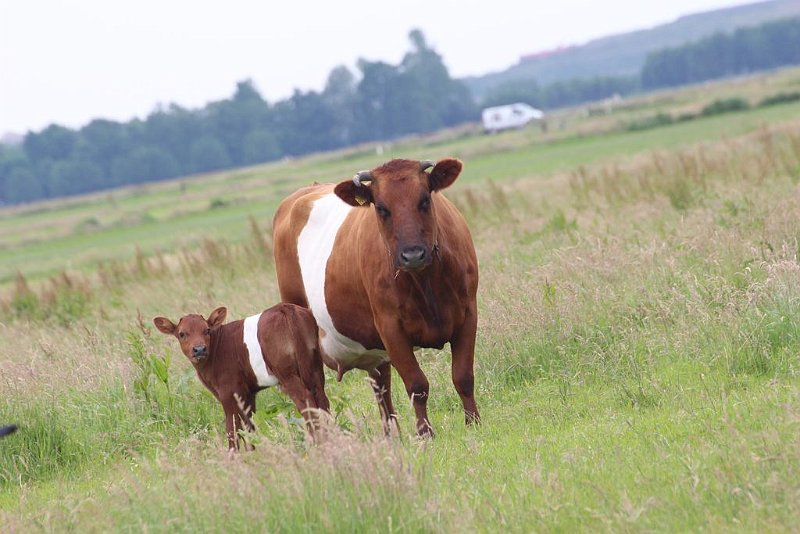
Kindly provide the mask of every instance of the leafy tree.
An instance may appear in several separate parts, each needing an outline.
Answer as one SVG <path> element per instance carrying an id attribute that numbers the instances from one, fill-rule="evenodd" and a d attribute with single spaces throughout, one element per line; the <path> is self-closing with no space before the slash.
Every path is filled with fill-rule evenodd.
<path id="1" fill-rule="evenodd" d="M 357 142 L 367 140 L 389 138 L 393 130 L 389 121 L 391 95 L 396 84 L 398 76 L 397 69 L 384 62 L 371 62 L 363 59 L 358 61 L 358 67 L 361 73 L 361 79 L 357 87 L 354 110 L 356 127 L 352 140 Z"/>
<path id="2" fill-rule="evenodd" d="M 94 161 L 102 170 L 104 174 L 109 177 L 109 184 L 117 185 L 117 180 L 111 180 L 113 160 L 119 157 L 132 148 L 131 130 L 134 129 L 129 125 L 108 120 L 98 119 L 91 122 L 80 130 L 80 135 L 82 139 L 91 149 L 94 155 Z"/>
<path id="3" fill-rule="evenodd" d="M 160 179 L 170 178 L 180 174 L 180 168 L 174 157 L 164 149 L 152 146 L 142 146 L 134 149 L 131 153 L 116 159 L 112 165 L 114 175 L 120 177 L 124 183 L 133 184 Z"/>
<path id="4" fill-rule="evenodd" d="M 42 198 L 44 197 L 44 190 L 36 175 L 32 172 L 30 168 L 19 166 L 12 169 L 7 176 L 4 182 L 3 199 L 10 203 L 15 203 L 26 202 Z"/>
<path id="5" fill-rule="evenodd" d="M 90 160 L 76 157 L 54 163 L 49 174 L 48 185 L 51 196 L 56 197 L 102 189 L 105 185 L 102 179 L 103 175 L 102 169 Z"/>
<path id="6" fill-rule="evenodd" d="M 421 30 L 415 29 L 408 34 L 413 48 L 403 59 L 400 68 L 403 80 L 403 92 L 399 97 L 406 100 L 404 108 L 408 111 L 404 114 L 405 120 L 400 128 L 402 133 L 421 132 L 430 131 L 476 117 L 476 110 L 468 90 L 464 84 L 451 78 L 441 56 L 429 47 Z"/>
<path id="7" fill-rule="evenodd" d="M 355 113 L 354 109 L 356 98 L 356 89 L 355 76 L 346 66 L 340 66 L 333 69 L 329 75 L 322 96 L 325 106 L 330 110 L 332 117 L 332 124 L 330 130 L 335 146 L 343 146 L 349 143 L 353 138 L 355 123 Z"/>
<path id="8" fill-rule="evenodd" d="M 242 146 L 242 163 L 247 165 L 273 160 L 279 158 L 282 154 L 277 137 L 272 131 L 265 129 L 258 129 L 250 132 L 245 136 Z"/>
<path id="9" fill-rule="evenodd" d="M 53 161 L 68 158 L 72 151 L 77 140 L 77 133 L 65 127 L 57 125 L 52 125 L 37 133 L 28 133 L 23 140 L 23 147 L 27 155 L 32 161 L 49 159 Z"/>
<path id="10" fill-rule="evenodd" d="M 332 111 L 325 103 L 321 95 L 313 91 L 304 93 L 296 90 L 291 98 L 276 105 L 275 110 L 275 117 L 281 147 L 284 153 L 292 155 L 308 153 L 337 147 L 335 140 L 331 134 L 334 124 L 334 117 Z"/>
<path id="11" fill-rule="evenodd" d="M 177 167 L 178 171 L 171 170 L 163 176 L 173 176 L 179 173 L 191 172 L 191 145 L 193 141 L 204 134 L 202 124 L 194 113 L 174 104 L 164 111 L 160 109 L 149 115 L 143 124 L 140 134 L 142 139 L 136 146 L 147 145 L 157 147 L 173 157 L 173 164 Z"/>
<path id="12" fill-rule="evenodd" d="M 226 147 L 217 139 L 210 135 L 205 135 L 192 143 L 190 151 L 191 167 L 192 172 L 200 172 L 216 170 L 230 166 L 230 159 Z"/>
<path id="13" fill-rule="evenodd" d="M 223 143 L 229 155 L 232 164 L 239 165 L 246 163 L 243 151 L 242 142 L 246 135 L 253 130 L 270 127 L 269 107 L 255 88 L 250 80 L 238 82 L 235 93 L 231 99 L 212 103 L 206 108 L 206 129 Z"/>

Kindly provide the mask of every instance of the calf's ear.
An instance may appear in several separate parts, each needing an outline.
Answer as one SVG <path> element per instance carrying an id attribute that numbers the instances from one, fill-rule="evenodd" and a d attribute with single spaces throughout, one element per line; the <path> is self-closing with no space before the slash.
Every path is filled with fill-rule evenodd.
<path id="1" fill-rule="evenodd" d="M 176 329 L 176 325 L 170 320 L 165 317 L 157 317 L 153 319 L 154 324 L 159 331 L 165 334 L 170 335 L 174 335 Z"/>
<path id="2" fill-rule="evenodd" d="M 449 187 L 458 177 L 462 169 L 462 164 L 459 160 L 451 158 L 441 160 L 435 164 L 429 176 L 430 191 L 437 191 Z"/>
<path id="3" fill-rule="evenodd" d="M 357 207 L 369 205 L 373 200 L 370 186 L 363 184 L 358 186 L 351 180 L 346 180 L 336 185 L 333 192 L 341 199 L 349 205 Z"/>
<path id="4" fill-rule="evenodd" d="M 220 307 L 211 312 L 207 321 L 209 327 L 213 328 L 223 324 L 227 314 L 227 310 L 226 307 Z"/>

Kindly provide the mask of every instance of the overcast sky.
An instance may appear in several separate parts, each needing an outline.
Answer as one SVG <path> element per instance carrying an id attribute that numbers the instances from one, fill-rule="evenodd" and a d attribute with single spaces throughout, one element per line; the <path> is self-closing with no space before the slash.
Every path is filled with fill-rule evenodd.
<path id="1" fill-rule="evenodd" d="M 516 63 L 521 55 L 669 22 L 681 15 L 751 2 L 738 0 L 562 0 L 547 3 L 518 0 L 346 0 L 277 2 L 270 0 L 3 0 L 0 12 L 0 133 L 39 130 L 53 122 L 77 128 L 98 117 L 122 120 L 145 116 L 159 103 L 173 102 L 192 108 L 232 95 L 236 81 L 251 78 L 263 96 L 271 102 L 290 96 L 294 88 L 321 90 L 332 67 L 343 64 L 353 68 L 358 57 L 397 63 L 409 47 L 407 36 L 411 28 L 420 28 L 457 78 L 500 70 Z"/>

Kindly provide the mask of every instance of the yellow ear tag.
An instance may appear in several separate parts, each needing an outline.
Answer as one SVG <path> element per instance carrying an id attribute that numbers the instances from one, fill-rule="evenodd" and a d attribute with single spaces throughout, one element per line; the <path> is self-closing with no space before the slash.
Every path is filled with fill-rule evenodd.
<path id="1" fill-rule="evenodd" d="M 363 205 L 365 204 L 367 200 L 364 197 L 360 196 L 355 196 L 355 200 L 357 201 L 359 205 Z"/>

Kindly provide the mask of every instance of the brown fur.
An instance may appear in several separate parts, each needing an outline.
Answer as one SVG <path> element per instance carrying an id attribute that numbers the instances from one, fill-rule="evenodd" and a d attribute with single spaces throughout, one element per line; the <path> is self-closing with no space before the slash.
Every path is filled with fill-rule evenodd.
<path id="1" fill-rule="evenodd" d="M 470 234 L 462 215 L 439 191 L 453 183 L 461 171 L 461 161 L 447 158 L 437 163 L 429 174 L 422 171 L 419 161 L 393 160 L 371 171 L 373 181 L 360 187 L 349 180 L 303 188 L 283 201 L 276 212 L 273 225 L 276 267 L 282 300 L 308 307 L 297 254 L 297 239 L 307 221 L 313 201 L 333 191 L 345 202 L 360 208 L 352 210 L 339 230 L 326 269 L 325 292 L 330 314 L 338 331 L 369 349 L 385 349 L 402 380 L 415 408 L 418 433 L 427 434 L 433 432 L 427 417 L 428 382 L 414 355 L 414 347 L 442 347 L 449 342 L 452 350 L 452 380 L 461 398 L 468 423 L 480 420 L 473 393 L 473 363 L 477 319 L 476 296 L 478 280 L 478 265 Z M 388 364 L 356 363 L 355 367 L 367 370 L 375 381 L 376 395 L 386 425 L 394 415 L 390 391 L 390 370 Z M 342 373 L 348 370 L 324 355 L 325 363 Z M 414 254 L 414 262 L 403 258 Z"/>
<path id="2" fill-rule="evenodd" d="M 260 389 L 249 361 L 249 354 L 243 339 L 243 319 L 223 324 L 227 310 L 223 306 L 213 311 L 207 320 L 196 314 L 183 316 L 177 324 L 164 317 L 156 317 L 153 322 L 160 332 L 177 337 L 183 352 L 194 366 L 200 380 L 222 404 L 226 419 L 226 432 L 230 449 L 239 448 L 238 431 L 243 428 L 252 431 L 254 427 L 250 415 L 255 409 L 255 396 Z M 313 431 L 315 426 L 314 409 L 329 411 L 329 402 L 324 391 L 324 376 L 320 351 L 318 346 L 316 321 L 307 309 L 290 304 L 279 304 L 263 312 L 259 318 L 257 337 L 269 372 L 278 379 L 280 389 L 290 397 Z M 204 347 L 203 357 L 198 358 L 194 352 Z"/>

